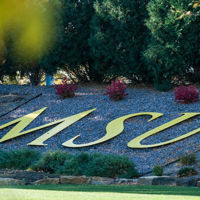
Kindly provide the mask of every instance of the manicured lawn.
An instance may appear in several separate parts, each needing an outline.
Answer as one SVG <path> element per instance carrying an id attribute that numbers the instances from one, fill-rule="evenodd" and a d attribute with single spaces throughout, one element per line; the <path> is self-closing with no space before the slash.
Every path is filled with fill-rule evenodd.
<path id="1" fill-rule="evenodd" d="M 82 185 L 84 186 L 70 185 L 58 185 L 54 186 L 46 185 L 40 186 L 0 186 L 0 200 L 200 200 L 200 188 L 176 187 L 154 186 L 88 186 Z"/>

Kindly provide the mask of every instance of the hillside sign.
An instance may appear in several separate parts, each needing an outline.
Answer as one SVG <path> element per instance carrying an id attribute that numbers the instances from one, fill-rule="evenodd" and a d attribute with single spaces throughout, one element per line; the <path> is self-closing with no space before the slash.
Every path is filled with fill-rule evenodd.
<path id="1" fill-rule="evenodd" d="M 0 143 L 5 142 L 14 138 L 34 132 L 42 129 L 56 125 L 56 126 L 33 141 L 26 145 L 42 146 L 46 145 L 45 141 L 49 139 L 68 127 L 79 120 L 80 120 L 89 114 L 95 111 L 97 109 L 93 109 L 71 116 L 67 117 L 57 121 L 50 123 L 37 127 L 24 131 L 23 130 L 35 119 L 43 112 L 45 111 L 47 107 L 41 109 L 10 122 L 0 126 L 0 130 L 8 127 L 12 125 L 16 125 L 0 139 Z M 136 113 L 123 116 L 115 119 L 107 124 L 106 129 L 106 134 L 101 138 L 95 141 L 87 143 L 81 144 L 77 144 L 73 142 L 81 135 L 78 135 L 67 141 L 62 144 L 63 146 L 71 148 L 76 148 L 87 147 L 105 142 L 112 139 L 122 133 L 124 129 L 124 121 L 130 118 L 141 116 L 151 116 L 151 119 L 147 121 L 149 122 L 163 116 L 163 113 L 151 112 L 142 112 L 140 113 Z M 147 138 L 182 122 L 186 120 L 200 115 L 200 113 L 182 113 L 181 116 L 164 124 L 144 133 L 141 135 L 136 137 L 129 142 L 127 146 L 131 148 L 149 148 L 158 147 L 176 142 L 177 142 L 200 132 L 200 127 L 192 131 L 170 140 L 156 144 L 146 145 L 141 144 L 142 141 Z"/>

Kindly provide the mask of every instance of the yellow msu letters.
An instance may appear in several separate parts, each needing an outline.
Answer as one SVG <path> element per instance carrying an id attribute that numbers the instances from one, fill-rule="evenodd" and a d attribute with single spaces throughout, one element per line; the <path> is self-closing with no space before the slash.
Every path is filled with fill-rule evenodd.
<path id="1" fill-rule="evenodd" d="M 0 142 L 4 142 L 8 140 L 12 139 L 19 136 L 23 135 L 39 130 L 58 124 L 58 125 L 32 142 L 27 145 L 36 145 L 41 146 L 45 145 L 43 142 L 52 137 L 61 131 L 68 127 L 74 123 L 87 115 L 95 110 L 95 109 L 90 110 L 71 116 L 54 122 L 38 127 L 22 132 L 21 131 L 26 127 L 47 108 L 42 108 L 44 109 L 39 110 L 20 118 L 4 125 L 0 126 L 0 130 L 14 124 L 18 123 L 15 127 L 10 130 L 7 134 L 0 139 Z"/>
<path id="2" fill-rule="evenodd" d="M 127 115 L 116 119 L 112 121 L 107 125 L 106 130 L 106 135 L 100 139 L 96 141 L 85 144 L 74 144 L 73 141 L 81 135 L 79 135 L 77 136 L 68 141 L 63 143 L 62 145 L 66 147 L 87 147 L 89 146 L 98 144 L 109 140 L 115 137 L 121 133 L 124 129 L 124 125 L 123 125 L 125 120 L 129 118 L 130 118 L 143 115 L 149 115 L 153 117 L 148 121 L 151 121 L 163 115 L 164 114 L 158 113 L 149 113 L 145 112 L 147 113 L 139 113 Z"/>
<path id="3" fill-rule="evenodd" d="M 194 117 L 198 115 L 200 115 L 200 113 L 183 113 L 183 116 L 182 116 L 171 121 L 153 129 L 135 138 L 131 141 L 129 142 L 127 146 L 131 148 L 147 148 L 158 147 L 164 145 L 165 145 L 179 141 L 195 134 L 199 132 L 200 132 L 200 128 L 194 130 L 190 132 L 173 139 L 172 139 L 168 141 L 156 144 L 148 145 L 142 145 L 141 142 L 143 140 L 150 136 L 151 136 L 160 132 L 173 126 L 190 118 Z"/>
<path id="4" fill-rule="evenodd" d="M 0 130 L 8 127 L 12 125 L 16 124 L 9 132 L 0 139 L 0 142 L 4 142 L 11 139 L 33 132 L 39 130 L 55 125 L 58 125 L 53 128 L 27 145 L 45 146 L 44 142 L 57 134 L 79 120 L 86 116 L 92 112 L 97 109 L 93 109 L 74 115 L 70 116 L 60 120 L 44 125 L 24 131 L 23 130 L 35 119 L 43 112 L 46 110 L 46 107 L 29 114 L 8 123 L 0 126 Z M 134 117 L 148 115 L 146 116 L 151 116 L 151 119 L 147 121 L 149 122 L 163 116 L 163 113 L 151 112 L 145 112 L 143 113 L 138 113 L 126 115 L 116 119 L 107 124 L 105 136 L 95 141 L 83 144 L 75 144 L 74 141 L 81 135 L 78 135 L 67 141 L 62 144 L 63 146 L 68 147 L 75 148 L 86 147 L 94 145 L 105 142 L 117 136 L 123 132 L 124 128 L 124 120 Z M 191 136 L 199 132 L 200 132 L 200 128 L 194 130 L 190 132 L 170 140 L 160 143 L 149 145 L 141 145 L 141 141 L 151 136 L 167 129 L 175 125 L 193 117 L 200 115 L 200 113 L 183 113 L 183 115 L 171 121 L 153 129 L 135 138 L 128 143 L 128 147 L 133 148 L 147 148 L 158 147 L 164 145 L 170 144 L 181 140 Z"/>

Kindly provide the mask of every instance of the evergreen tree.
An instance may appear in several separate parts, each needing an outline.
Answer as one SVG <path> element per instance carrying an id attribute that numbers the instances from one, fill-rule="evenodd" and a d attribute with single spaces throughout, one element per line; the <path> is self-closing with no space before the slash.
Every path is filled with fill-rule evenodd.
<path id="1" fill-rule="evenodd" d="M 19 3 L 16 9 L 20 10 L 23 13 L 15 13 L 15 9 L 11 9 L 11 13 L 4 16 L 1 12 L 3 19 L 7 22 L 3 24 L 3 26 L 0 22 L 0 26 L 5 28 L 0 32 L 5 37 L 0 37 L 0 47 L 1 51 L 0 58 L 0 75 L 1 81 L 4 75 L 8 75 L 14 77 L 16 76 L 16 72 L 20 71 L 23 76 L 23 74 L 29 76 L 30 80 L 33 85 L 37 85 L 40 83 L 42 71 L 46 72 L 51 73 L 55 72 L 62 62 L 63 48 L 64 29 L 62 17 L 61 6 L 61 0 L 56 0 L 40 1 L 34 0 L 28 1 L 24 0 Z M 10 1 L 10 3 L 6 1 L 6 7 L 15 5 L 15 1 Z M 0 6 L 4 6 L 3 2 Z"/>
<path id="2" fill-rule="evenodd" d="M 146 16 L 146 5 L 147 1 L 143 1 L 121 0 L 97 0 L 94 4 L 95 12 L 91 22 L 91 32 L 89 42 L 90 48 L 90 52 L 94 60 L 94 70 L 100 73 L 104 77 L 108 76 L 113 77 L 121 75 L 125 76 L 132 79 L 134 77 L 132 76 L 139 77 L 145 80 L 146 68 L 144 64 L 142 52 L 145 45 L 145 40 L 148 35 L 148 31 L 144 24 L 144 20 Z"/>
<path id="3" fill-rule="evenodd" d="M 91 19 L 94 13 L 93 5 L 95 0 L 64 0 L 63 12 L 65 13 L 64 19 L 65 29 L 65 55 L 66 69 L 73 72 L 78 77 L 80 81 L 95 80 L 103 81 L 102 80 L 97 71 L 93 71 L 93 55 L 90 54 L 90 48 L 88 44 L 88 40 L 90 36 L 90 25 Z"/>
<path id="4" fill-rule="evenodd" d="M 184 75 L 189 70 L 193 70 L 199 72 L 200 62 L 200 33 L 200 8 L 198 5 L 194 6 L 194 2 L 191 0 L 151 0 L 148 6 L 149 19 L 147 21 L 147 26 L 151 32 L 152 38 L 148 48 L 145 52 L 145 56 L 148 62 L 149 72 L 153 78 L 156 89 L 166 90 L 170 88 L 170 84 L 173 77 L 179 75 Z"/>

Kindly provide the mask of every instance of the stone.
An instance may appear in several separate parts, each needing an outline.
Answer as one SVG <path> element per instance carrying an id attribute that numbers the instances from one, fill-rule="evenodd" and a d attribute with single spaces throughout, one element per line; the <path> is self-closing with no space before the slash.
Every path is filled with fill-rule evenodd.
<path id="1" fill-rule="evenodd" d="M 94 185 L 107 185 L 114 184 L 115 180 L 113 178 L 99 177 L 91 177 L 91 184 Z"/>
<path id="2" fill-rule="evenodd" d="M 152 185 L 152 180 L 157 176 L 147 176 L 145 177 L 140 177 L 138 180 L 138 185 Z"/>
<path id="3" fill-rule="evenodd" d="M 159 185 L 172 186 L 176 186 L 176 178 L 175 177 L 165 176 L 161 176 L 159 177 L 160 176 L 157 177 L 152 180 L 152 185 Z"/>
<path id="4" fill-rule="evenodd" d="M 177 186 L 193 186 L 191 187 L 197 186 L 198 182 L 199 180 L 200 182 L 200 175 L 195 175 L 197 176 L 186 177 L 182 178 L 178 178 L 177 181 Z"/>
<path id="5" fill-rule="evenodd" d="M 140 177 L 138 180 L 138 185 L 160 185 L 175 186 L 176 184 L 176 179 L 175 177 L 165 176 L 148 176 L 144 177 Z"/>
<path id="6" fill-rule="evenodd" d="M 14 179 L 23 180 L 25 181 L 25 184 L 31 184 L 36 181 L 41 179 L 54 178 L 58 178 L 61 176 L 54 174 L 50 174 L 39 172 L 32 171 L 16 170 L 0 170 L 0 178 L 10 178 Z"/>
<path id="7" fill-rule="evenodd" d="M 21 185 L 25 184 L 25 181 L 11 178 L 0 178 L 0 185 Z"/>
<path id="8" fill-rule="evenodd" d="M 63 184 L 90 184 L 90 178 L 85 176 L 61 176 L 60 179 L 60 183 Z"/>
<path id="9" fill-rule="evenodd" d="M 186 177 L 188 178 L 181 178 L 177 179 L 177 186 L 195 186 L 196 184 L 196 182 L 194 178 Z"/>
<path id="10" fill-rule="evenodd" d="M 133 182 L 132 183 L 136 185 L 138 184 L 138 179 L 132 179 Z"/>
<path id="11" fill-rule="evenodd" d="M 200 181 L 200 174 L 193 176 L 191 176 L 197 180 L 195 181 Z"/>
<path id="12" fill-rule="evenodd" d="M 138 179 L 130 179 L 120 178 L 115 180 L 115 184 L 132 184 L 137 185 L 138 181 Z"/>
<path id="13" fill-rule="evenodd" d="M 41 179 L 34 182 L 32 183 L 35 185 L 40 185 L 45 184 L 52 185 L 56 185 L 60 183 L 60 179 L 58 178 L 48 178 L 44 179 Z"/>

